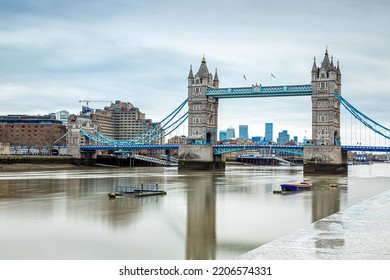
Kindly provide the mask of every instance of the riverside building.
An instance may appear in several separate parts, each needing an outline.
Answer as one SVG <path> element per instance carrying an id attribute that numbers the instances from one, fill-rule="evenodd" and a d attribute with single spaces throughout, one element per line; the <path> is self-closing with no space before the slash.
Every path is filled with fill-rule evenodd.
<path id="1" fill-rule="evenodd" d="M 128 102 L 117 101 L 109 106 L 104 107 L 104 109 L 98 109 L 93 113 L 91 113 L 91 120 L 93 124 L 97 125 L 100 133 L 117 140 L 127 140 L 135 137 L 152 128 L 153 124 L 151 119 L 146 119 L 145 114 L 132 104 Z M 163 143 L 163 138 L 157 141 Z"/>
<path id="2" fill-rule="evenodd" d="M 7 115 L 5 116 L 0 116 L 0 142 L 5 143 L 9 143 L 10 146 L 14 146 L 16 150 L 23 148 L 28 153 L 33 148 L 40 150 L 45 149 L 50 149 L 53 144 L 61 145 L 65 145 L 65 139 L 60 139 L 66 132 L 66 126 L 60 121 L 55 119 L 55 117 L 51 115 Z"/>

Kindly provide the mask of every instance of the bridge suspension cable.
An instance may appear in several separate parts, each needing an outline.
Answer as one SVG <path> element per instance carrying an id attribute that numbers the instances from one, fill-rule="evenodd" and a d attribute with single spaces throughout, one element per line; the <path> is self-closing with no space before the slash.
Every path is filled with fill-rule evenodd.
<path id="1" fill-rule="evenodd" d="M 386 139 L 390 139 L 390 129 L 387 128 L 373 120 L 364 114 L 353 106 L 346 100 L 340 95 L 338 93 L 334 93 L 335 96 L 346 109 L 348 111 L 359 121 L 363 124 L 368 128 L 378 134 L 386 138 Z"/>

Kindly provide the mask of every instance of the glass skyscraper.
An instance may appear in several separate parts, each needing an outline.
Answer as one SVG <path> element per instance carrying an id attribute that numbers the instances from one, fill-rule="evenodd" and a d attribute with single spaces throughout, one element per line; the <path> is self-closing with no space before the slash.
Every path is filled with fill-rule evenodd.
<path id="1" fill-rule="evenodd" d="M 225 130 L 220 130 L 219 133 L 219 141 L 226 141 L 227 139 L 227 131 Z"/>
<path id="2" fill-rule="evenodd" d="M 266 143 L 274 141 L 273 140 L 273 123 L 265 123 L 265 136 L 264 140 Z"/>
<path id="3" fill-rule="evenodd" d="M 231 126 L 227 129 L 226 136 L 227 140 L 231 139 L 235 139 L 235 129 Z"/>
<path id="4" fill-rule="evenodd" d="M 290 137 L 287 131 L 288 130 L 284 130 L 281 132 L 279 132 L 279 137 L 277 139 L 277 144 L 286 144 L 290 139 Z"/>
<path id="5" fill-rule="evenodd" d="M 248 125 L 239 125 L 239 138 L 244 139 L 242 140 L 247 140 L 249 138 L 248 135 Z"/>

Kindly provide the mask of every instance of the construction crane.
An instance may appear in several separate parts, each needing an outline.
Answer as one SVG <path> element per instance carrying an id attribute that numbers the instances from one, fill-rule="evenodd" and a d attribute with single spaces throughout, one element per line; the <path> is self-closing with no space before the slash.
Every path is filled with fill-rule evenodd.
<path id="1" fill-rule="evenodd" d="M 85 102 L 87 107 L 88 107 L 90 101 L 91 102 L 110 102 L 111 104 L 111 101 L 107 101 L 97 100 L 79 100 L 79 102 Z"/>

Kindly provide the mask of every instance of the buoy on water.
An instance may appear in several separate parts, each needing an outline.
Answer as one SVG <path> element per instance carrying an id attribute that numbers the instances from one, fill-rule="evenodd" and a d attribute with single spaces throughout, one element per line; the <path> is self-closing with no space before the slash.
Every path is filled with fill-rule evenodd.
<path id="1" fill-rule="evenodd" d="M 112 192 L 110 192 L 109 194 L 108 192 L 108 197 L 111 198 L 116 198 L 116 194 Z"/>

